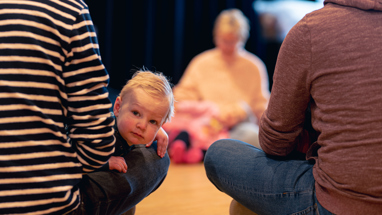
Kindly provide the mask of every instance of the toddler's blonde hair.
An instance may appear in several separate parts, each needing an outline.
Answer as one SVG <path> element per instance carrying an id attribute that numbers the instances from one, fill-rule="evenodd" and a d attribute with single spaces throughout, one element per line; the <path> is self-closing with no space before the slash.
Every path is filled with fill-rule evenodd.
<path id="1" fill-rule="evenodd" d="M 164 98 L 168 99 L 169 105 L 169 109 L 164 119 L 164 123 L 169 122 L 174 115 L 174 102 L 175 102 L 171 86 L 168 80 L 162 73 L 158 72 L 154 72 L 145 70 L 141 70 L 134 73 L 134 74 L 130 80 L 128 80 L 126 84 L 121 91 L 120 94 L 121 99 L 133 89 L 140 88 L 150 95 L 157 98 Z"/>

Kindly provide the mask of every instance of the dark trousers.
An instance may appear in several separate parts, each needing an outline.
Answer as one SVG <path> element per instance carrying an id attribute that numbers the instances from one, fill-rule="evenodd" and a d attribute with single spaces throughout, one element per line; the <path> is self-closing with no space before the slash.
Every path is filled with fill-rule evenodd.
<path id="1" fill-rule="evenodd" d="M 154 142 L 151 147 L 146 148 L 146 145 L 137 145 L 133 146 L 131 151 L 124 157 L 127 164 L 128 168 L 126 173 L 121 173 L 114 171 L 101 171 L 90 173 L 84 176 L 80 185 L 81 205 L 73 212 L 69 215 L 119 215 L 129 210 L 158 188 L 166 177 L 170 162 L 167 152 L 164 158 L 160 158 L 157 154 L 156 142 Z"/>

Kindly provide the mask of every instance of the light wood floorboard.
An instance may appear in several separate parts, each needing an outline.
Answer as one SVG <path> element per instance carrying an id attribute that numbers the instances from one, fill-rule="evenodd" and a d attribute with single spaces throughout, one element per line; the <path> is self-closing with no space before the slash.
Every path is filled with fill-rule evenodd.
<path id="1" fill-rule="evenodd" d="M 154 192 L 137 205 L 135 215 L 229 215 L 229 206 L 232 199 L 228 196 L 216 189 L 214 185 L 210 182 L 206 176 L 203 164 L 172 164 L 170 166 L 167 177 L 161 186 Z"/>

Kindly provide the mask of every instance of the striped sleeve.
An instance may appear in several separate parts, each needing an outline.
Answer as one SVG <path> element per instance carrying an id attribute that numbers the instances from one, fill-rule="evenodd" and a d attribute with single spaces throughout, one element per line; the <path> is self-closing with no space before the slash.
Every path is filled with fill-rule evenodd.
<path id="1" fill-rule="evenodd" d="M 77 151 L 79 160 L 82 163 L 84 172 L 90 172 L 102 166 L 108 159 L 113 150 L 114 143 L 113 128 L 114 120 L 110 112 L 111 105 L 106 88 L 108 83 L 109 77 L 101 60 L 97 39 L 89 12 L 87 8 L 82 8 L 75 20 L 69 40 L 66 61 L 63 70 L 63 77 L 65 81 L 68 99 L 67 100 L 68 107 L 67 111 L 69 136 Z"/>
<path id="2" fill-rule="evenodd" d="M 77 186 L 84 173 L 93 171 L 104 164 L 114 150 L 114 140 L 113 130 L 114 120 L 109 110 L 111 106 L 106 88 L 109 78 L 101 60 L 95 32 L 86 4 L 81 0 L 0 0 L 0 214 L 64 214 L 76 208 L 79 203 L 79 191 Z"/>

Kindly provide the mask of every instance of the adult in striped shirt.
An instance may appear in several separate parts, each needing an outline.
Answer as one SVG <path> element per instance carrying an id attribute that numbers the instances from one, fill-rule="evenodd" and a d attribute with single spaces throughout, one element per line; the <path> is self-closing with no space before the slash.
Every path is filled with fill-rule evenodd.
<path id="1" fill-rule="evenodd" d="M 1 0 L 0 5 L 0 172 L 0 214 L 64 214 L 75 209 L 79 204 L 79 190 L 77 186 L 84 174 L 92 172 L 105 164 L 114 150 L 114 120 L 110 112 L 111 105 L 106 87 L 110 79 L 101 60 L 97 39 L 87 5 L 81 0 Z"/>

